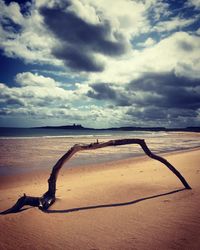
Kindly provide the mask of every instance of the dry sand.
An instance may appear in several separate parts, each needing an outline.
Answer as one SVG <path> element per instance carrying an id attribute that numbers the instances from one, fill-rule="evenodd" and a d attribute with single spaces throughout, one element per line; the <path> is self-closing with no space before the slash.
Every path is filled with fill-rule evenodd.
<path id="1" fill-rule="evenodd" d="M 192 151 L 166 154 L 163 156 L 180 171 L 193 188 L 192 190 L 182 190 L 182 183 L 162 164 L 146 157 L 102 164 L 96 166 L 66 169 L 62 170 L 58 180 L 57 201 L 51 208 L 51 213 L 44 213 L 36 208 L 31 208 L 19 213 L 0 216 L 0 249 L 72 249 L 143 249 L 177 249 L 186 250 L 200 249 L 200 215 L 199 211 L 200 205 L 200 150 L 190 150 Z M 22 193 L 39 196 L 47 190 L 47 184 L 48 172 L 35 171 L 31 174 L 22 174 L 17 176 L 1 177 L 0 182 L 0 207 L 1 211 L 11 206 Z"/>

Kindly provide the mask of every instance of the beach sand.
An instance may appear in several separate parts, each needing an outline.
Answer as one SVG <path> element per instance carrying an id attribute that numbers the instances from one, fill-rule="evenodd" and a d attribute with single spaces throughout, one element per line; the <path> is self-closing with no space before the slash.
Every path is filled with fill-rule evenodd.
<path id="1" fill-rule="evenodd" d="M 200 149 L 190 151 L 161 154 L 181 172 L 192 187 L 192 190 L 184 190 L 182 185 L 175 175 L 162 164 L 145 156 L 141 157 L 104 163 L 94 166 L 75 168 L 62 168 L 58 179 L 57 192 L 58 201 L 50 208 L 50 213 L 45 213 L 36 208 L 30 208 L 19 213 L 0 216 L 0 249 L 73 249 L 124 249 L 154 249 L 177 249 L 186 250 L 200 249 L 200 215 L 199 211 L 200 205 Z M 34 171 L 30 173 L 22 173 L 17 175 L 5 176 L 0 177 L 0 210 L 8 209 L 22 194 L 41 196 L 47 189 L 48 170 L 42 171 Z"/>

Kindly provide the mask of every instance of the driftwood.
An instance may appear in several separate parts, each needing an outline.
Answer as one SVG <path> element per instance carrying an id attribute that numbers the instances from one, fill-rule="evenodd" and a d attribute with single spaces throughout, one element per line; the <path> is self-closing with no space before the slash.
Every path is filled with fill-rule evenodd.
<path id="1" fill-rule="evenodd" d="M 20 198 L 18 200 L 14 206 L 5 211 L 0 213 L 3 214 L 14 213 L 20 211 L 23 207 L 27 205 L 37 207 L 42 210 L 46 210 L 55 202 L 56 198 L 56 183 L 58 176 L 60 170 L 65 162 L 71 158 L 74 154 L 80 151 L 87 150 L 93 150 L 106 147 L 113 146 L 117 146 L 129 144 L 136 144 L 140 145 L 143 150 L 149 157 L 159 161 L 168 167 L 179 179 L 182 183 L 186 189 L 191 189 L 191 188 L 185 179 L 174 166 L 171 165 L 166 159 L 151 152 L 143 139 L 120 139 L 118 140 L 112 140 L 105 142 L 99 143 L 97 139 L 97 143 L 85 144 L 81 145 L 77 144 L 68 150 L 57 162 L 54 166 L 48 180 L 48 190 L 40 197 L 36 197 L 26 196 L 26 194 Z"/>

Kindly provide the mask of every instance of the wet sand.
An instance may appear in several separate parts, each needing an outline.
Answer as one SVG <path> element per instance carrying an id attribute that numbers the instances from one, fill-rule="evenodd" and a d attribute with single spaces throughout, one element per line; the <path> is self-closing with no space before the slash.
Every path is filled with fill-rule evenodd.
<path id="1" fill-rule="evenodd" d="M 184 190 L 180 181 L 162 164 L 145 156 L 141 157 L 103 163 L 94 166 L 74 168 L 70 167 L 61 169 L 57 187 L 57 201 L 50 209 L 50 213 L 44 213 L 36 208 L 30 208 L 19 213 L 0 216 L 0 249 L 118 249 L 196 249 L 200 249 L 200 216 L 199 212 L 200 204 L 200 150 L 195 150 L 166 154 L 162 155 L 180 171 L 192 187 L 192 190 Z M 49 172 L 51 168 L 40 170 L 26 172 L 9 175 L 1 175 L 0 180 L 0 211 L 7 209 L 23 194 L 39 196 L 46 191 Z M 18 159 L 22 162 L 23 158 Z"/>

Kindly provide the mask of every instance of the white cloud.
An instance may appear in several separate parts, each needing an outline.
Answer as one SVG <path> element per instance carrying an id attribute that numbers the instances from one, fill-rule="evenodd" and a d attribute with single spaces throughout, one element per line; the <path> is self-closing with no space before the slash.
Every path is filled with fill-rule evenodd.
<path id="1" fill-rule="evenodd" d="M 158 22 L 154 28 L 153 26 L 153 30 L 159 32 L 170 31 L 183 28 L 184 27 L 186 27 L 190 25 L 196 21 L 196 18 L 192 18 L 186 19 L 178 17 L 175 17 L 170 20 Z"/>
<path id="2" fill-rule="evenodd" d="M 15 80 L 19 85 L 20 86 L 32 86 L 45 87 L 50 88 L 58 86 L 58 84 L 53 78 L 47 77 L 41 76 L 43 75 L 34 74 L 30 72 L 25 72 L 23 73 L 18 73 L 15 78 Z"/>
<path id="3" fill-rule="evenodd" d="M 176 70 L 176 69 L 180 62 L 185 64 L 194 68 L 199 68 L 199 62 L 196 66 L 194 63 L 199 61 L 199 56 L 198 52 L 200 48 L 200 37 L 190 35 L 185 32 L 178 32 L 163 40 L 152 48 L 146 50 L 143 55 L 143 60 L 145 60 L 146 64 L 151 71 L 156 71 L 158 72 Z M 179 72 L 180 74 L 185 75 L 184 72 Z"/>
<path id="4" fill-rule="evenodd" d="M 145 3 L 148 7 L 148 11 L 152 12 L 151 13 L 151 18 L 156 21 L 160 20 L 160 18 L 165 17 L 171 16 L 170 15 L 171 13 L 169 9 L 169 3 L 165 2 L 167 1 L 157 0 L 149 0 L 151 1 L 145 0 Z"/>
<path id="5" fill-rule="evenodd" d="M 21 73 L 16 76 L 16 80 L 18 84 L 18 87 L 9 87 L 2 83 L 0 86 L 1 93 L 0 94 L 1 98 L 1 103 L 9 105 L 11 109 L 15 110 L 16 106 L 21 106 L 22 109 L 26 109 L 28 110 L 32 107 L 38 107 L 43 106 L 48 108 L 57 107 L 63 107 L 67 106 L 81 98 L 82 92 L 77 89 L 75 93 L 75 91 L 63 89 L 54 79 L 35 74 L 28 72 L 24 72 L 26 73 Z M 15 102 L 12 100 L 20 100 Z"/>
<path id="6" fill-rule="evenodd" d="M 0 7 L 1 17 L 0 17 L 1 19 L 9 17 L 12 18 L 13 21 L 17 24 L 18 24 L 22 25 L 24 20 L 24 18 L 20 11 L 20 6 L 15 2 L 11 2 L 8 6 L 2 1 L 0 1 Z"/>
<path id="7" fill-rule="evenodd" d="M 67 11 L 75 14 L 82 18 L 84 20 L 88 22 L 93 24 L 97 24 L 101 22 L 100 21 L 99 16 L 98 16 L 94 7 L 87 2 L 89 1 L 74 0 L 72 3 L 72 5 L 68 7 Z"/>
<path id="8" fill-rule="evenodd" d="M 200 0 L 188 0 L 187 4 L 190 6 L 193 6 L 198 9 L 200 8 Z"/>
<path id="9" fill-rule="evenodd" d="M 148 38 L 142 43 L 137 44 L 137 46 L 145 47 L 149 47 L 154 45 L 156 42 L 153 38 L 150 37 Z"/>
<path id="10" fill-rule="evenodd" d="M 0 47 L 4 52 L 6 56 L 11 57 L 23 59 L 26 62 L 47 64 L 58 65 L 63 65 L 60 61 L 55 59 L 51 54 L 51 48 L 55 45 L 56 41 L 45 29 L 43 25 L 42 19 L 37 9 L 32 9 L 31 15 L 25 16 L 21 15 L 19 4 L 11 2 L 8 6 L 4 3 L 0 1 L 0 12 L 4 14 L 0 17 L 0 21 L 2 25 L 0 27 Z M 20 26 L 16 28 L 20 30 L 17 32 L 9 27 L 12 27 L 9 20 Z M 2 26 L 6 19 L 8 23 L 5 31 Z"/>
<path id="11" fill-rule="evenodd" d="M 32 82 L 28 84 L 22 84 L 22 87 L 9 87 L 4 84 L 0 83 L 0 105 L 3 105 L 0 112 L 0 117 L 10 119 L 14 117 L 24 119 L 25 117 L 37 124 L 44 124 L 45 120 L 49 125 L 51 121 L 53 125 L 57 124 L 56 119 L 59 119 L 59 125 L 63 120 L 63 124 L 71 124 L 79 122 L 85 126 L 94 127 L 108 127 L 112 124 L 113 125 L 120 124 L 120 120 L 123 119 L 124 113 L 124 109 L 119 108 L 117 109 L 106 107 L 103 108 L 99 106 L 90 103 L 92 100 L 83 102 L 78 105 L 78 101 L 82 100 L 87 97 L 85 95 L 89 88 L 77 83 L 76 85 L 77 89 L 74 91 L 65 90 L 55 86 L 50 88 L 44 86 L 46 85 L 35 86 L 32 80 Z M 50 81 L 47 78 L 46 81 Z"/>
<path id="12" fill-rule="evenodd" d="M 175 70 L 179 74 L 185 76 L 192 76 L 194 72 L 198 72 L 197 73 L 196 77 L 200 76 L 199 72 L 200 62 L 200 58 L 199 54 L 200 48 L 200 37 L 194 35 L 190 35 L 185 32 L 177 32 L 162 40 L 158 43 L 150 47 L 148 47 L 142 50 L 136 50 L 131 52 L 126 56 L 118 60 L 106 59 L 106 68 L 104 72 L 98 74 L 94 73 L 90 75 L 90 82 L 104 82 L 120 84 L 125 84 L 133 79 L 135 79 L 142 75 L 146 72 L 169 72 Z M 185 67 L 189 67 L 186 73 Z"/>
<path id="13" fill-rule="evenodd" d="M 110 20 L 114 28 L 122 32 L 127 39 L 128 40 L 132 39 L 135 36 L 145 33 L 150 32 L 152 28 L 150 19 L 159 20 L 161 16 L 168 16 L 170 13 L 168 9 L 169 5 L 168 3 L 165 3 L 161 0 L 151 0 L 137 1 L 125 0 L 127 1 L 121 0 L 115 1 L 115 3 L 111 0 L 101 0 L 97 1 L 89 0 L 90 4 L 96 7 L 103 16 L 106 19 Z M 88 2 L 88 0 L 83 0 L 84 2 Z M 108 6 L 113 6 L 109 9 Z"/>
<path id="14" fill-rule="evenodd" d="M 198 30 L 196 32 L 197 35 L 200 35 L 200 28 L 198 28 Z"/>

